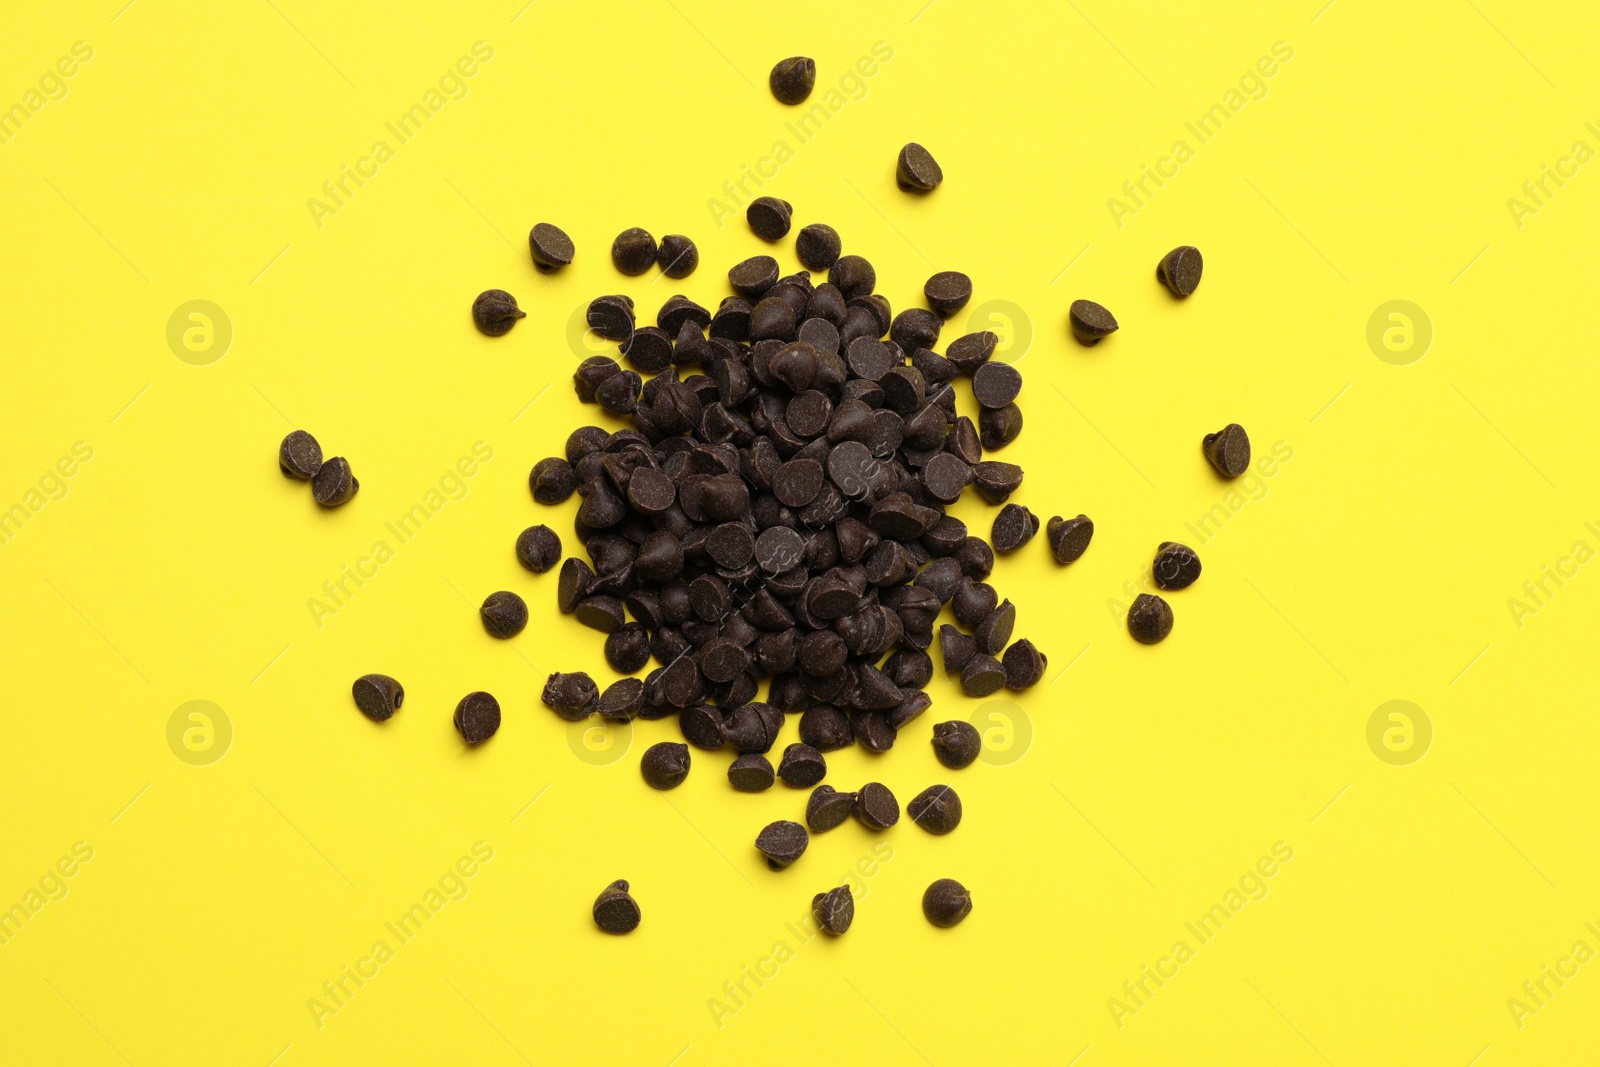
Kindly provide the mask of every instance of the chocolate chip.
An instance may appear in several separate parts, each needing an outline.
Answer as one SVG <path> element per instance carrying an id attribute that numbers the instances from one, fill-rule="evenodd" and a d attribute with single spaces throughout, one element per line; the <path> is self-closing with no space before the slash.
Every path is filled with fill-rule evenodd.
<path id="1" fill-rule="evenodd" d="M 816 894 L 812 901 L 812 911 L 820 929 L 833 937 L 843 935 L 852 925 L 854 914 L 854 905 L 853 896 L 848 885 L 843 885 L 825 893 Z"/>
<path id="2" fill-rule="evenodd" d="M 1251 458 L 1251 446 L 1244 428 L 1236 423 L 1230 423 L 1218 432 L 1205 435 L 1202 442 L 1205 455 L 1212 465 L 1223 477 L 1231 479 L 1239 476 L 1249 469 Z"/>
<path id="3" fill-rule="evenodd" d="M 930 656 L 924 651 L 906 648 L 901 648 L 894 652 L 884 664 L 884 672 L 895 685 L 903 689 L 922 689 L 931 681 L 933 674 L 933 664 Z"/>
<path id="4" fill-rule="evenodd" d="M 284 438 L 280 445 L 280 468 L 285 475 L 305 480 L 313 480 L 323 464 L 321 446 L 311 434 L 303 430 L 294 430 Z"/>
<path id="5" fill-rule="evenodd" d="M 563 718 L 572 721 L 579 721 L 592 715 L 597 709 L 600 698 L 598 687 L 588 674 L 582 671 L 567 673 L 556 672 L 549 675 L 541 695 L 542 702 Z"/>
<path id="6" fill-rule="evenodd" d="M 769 87 L 774 97 L 783 104 L 793 105 L 801 103 L 808 97 L 814 86 L 816 73 L 815 62 L 811 58 L 798 56 L 780 60 L 772 69 L 769 76 Z"/>
<path id="7" fill-rule="evenodd" d="M 994 588 L 986 583 L 963 576 L 955 592 L 952 602 L 953 612 L 958 622 L 965 626 L 976 627 L 998 607 L 999 598 Z"/>
<path id="8" fill-rule="evenodd" d="M 360 677 L 353 683 L 352 693 L 359 710 L 368 718 L 375 722 L 384 722 L 393 716 L 403 703 L 404 691 L 400 683 L 392 677 L 381 674 L 369 674 Z"/>
<path id="9" fill-rule="evenodd" d="M 622 678 L 610 684 L 600 696 L 598 711 L 601 717 L 611 721 L 629 721 L 638 716 L 644 705 L 645 693 L 645 682 L 636 678 Z"/>
<path id="10" fill-rule="evenodd" d="M 1002 504 L 1021 484 L 1024 472 L 1019 465 L 997 461 L 983 461 L 973 467 L 974 482 L 980 494 L 991 504 Z"/>
<path id="11" fill-rule="evenodd" d="M 847 747 L 853 743 L 854 737 L 848 717 L 842 710 L 829 706 L 810 707 L 802 713 L 799 728 L 801 741 L 822 752 Z"/>
<path id="12" fill-rule="evenodd" d="M 981 366 L 988 362 L 996 348 L 999 340 L 998 335 L 989 330 L 964 335 L 951 342 L 946 351 L 945 358 L 955 366 L 961 373 L 973 374 Z"/>
<path id="13" fill-rule="evenodd" d="M 870 829 L 882 831 L 891 827 L 899 820 L 900 812 L 898 802 L 891 791 L 880 783 L 872 782 L 863 786 L 858 793 L 852 814 L 864 825 Z"/>
<path id="14" fill-rule="evenodd" d="M 1118 329 L 1118 323 L 1108 310 L 1095 302 L 1080 299 L 1073 302 L 1070 307 L 1069 322 L 1074 338 L 1086 346 L 1092 346 Z"/>
<path id="15" fill-rule="evenodd" d="M 792 743 L 786 747 L 778 768 L 778 776 L 788 786 L 798 788 L 814 787 L 826 774 L 826 761 L 820 752 L 805 743 Z"/>
<path id="16" fill-rule="evenodd" d="M 853 812 L 857 799 L 857 794 L 852 792 L 837 792 L 831 785 L 818 785 L 807 801 L 806 820 L 812 833 L 822 833 L 841 825 Z"/>
<path id="17" fill-rule="evenodd" d="M 787 820 L 779 820 L 769 824 L 759 834 L 755 843 L 757 850 L 762 853 L 771 869 L 780 870 L 788 867 L 804 853 L 809 842 L 809 836 L 805 827 L 798 823 Z"/>
<path id="18" fill-rule="evenodd" d="M 924 915 L 931 924 L 943 928 L 953 927 L 966 918 L 972 910 L 971 893 L 959 882 L 953 879 L 941 878 L 930 884 L 924 893 L 922 904 Z"/>
<path id="19" fill-rule="evenodd" d="M 1152 574 L 1157 585 L 1164 590 L 1179 590 L 1192 585 L 1201 574 L 1201 562 L 1196 552 L 1188 546 L 1173 542 L 1164 542 L 1159 545 L 1152 567 Z"/>
<path id="20" fill-rule="evenodd" d="M 672 364 L 673 346 L 671 337 L 661 327 L 643 327 L 635 330 L 621 346 L 621 352 L 639 371 L 648 374 L 658 374 Z"/>
<path id="21" fill-rule="evenodd" d="M 897 159 L 896 176 L 898 187 L 904 191 L 929 192 L 943 181 L 942 170 L 927 150 L 919 144 L 912 142 L 903 147 Z"/>
<path id="22" fill-rule="evenodd" d="M 1045 529 L 1051 552 L 1058 564 L 1070 564 L 1083 555 L 1090 543 L 1094 530 L 1093 522 L 1085 515 L 1081 514 L 1072 519 L 1065 519 L 1060 516 L 1051 517 Z"/>
<path id="23" fill-rule="evenodd" d="M 313 499 L 320 505 L 326 507 L 336 507 L 349 501 L 359 488 L 359 481 L 355 478 L 348 462 L 344 457 L 336 456 L 326 460 L 312 479 Z"/>
<path id="24" fill-rule="evenodd" d="M 1022 433 L 1023 417 L 1020 409 L 1014 402 L 995 409 L 983 408 L 979 413 L 980 442 L 984 449 L 998 449 L 1014 441 Z"/>
<path id="25" fill-rule="evenodd" d="M 642 228 L 634 227 L 624 231 L 615 238 L 611 250 L 611 257 L 616 268 L 624 274 L 632 276 L 643 274 L 656 263 L 658 250 L 656 242 L 652 235 Z"/>
<path id="26" fill-rule="evenodd" d="M 992 655 L 978 652 L 971 657 L 962 669 L 960 682 L 964 694 L 971 697 L 980 697 L 987 696 L 999 690 L 1004 684 L 1005 676 L 1002 666 Z"/>
<path id="27" fill-rule="evenodd" d="M 953 720 L 935 724 L 933 731 L 932 743 L 937 759 L 945 766 L 952 769 L 965 768 L 975 761 L 981 750 L 981 738 L 975 727 L 966 721 Z"/>
<path id="28" fill-rule="evenodd" d="M 475 325 L 481 333 L 491 337 L 501 336 L 509 332 L 519 319 L 526 317 L 526 313 L 520 310 L 514 297 L 506 291 L 495 289 L 483 291 L 474 301 L 472 307 L 472 317 Z"/>
<path id="29" fill-rule="evenodd" d="M 537 525 L 526 528 L 518 537 L 515 548 L 518 561 L 527 569 L 535 573 L 545 573 L 554 567 L 561 558 L 562 546 L 559 536 L 547 526 Z"/>
<path id="30" fill-rule="evenodd" d="M 973 373 L 972 386 L 974 397 L 984 409 L 1000 409 L 1012 404 L 1020 392 L 1022 381 L 1020 373 L 1010 364 L 990 361 L 983 364 Z"/>
<path id="31" fill-rule="evenodd" d="M 999 606 L 978 624 L 975 634 L 979 651 L 991 655 L 998 655 L 1009 640 L 1015 623 L 1015 609 L 1009 600 L 1003 600 Z"/>
<path id="32" fill-rule="evenodd" d="M 803 227 L 797 235 L 795 245 L 797 258 L 808 269 L 818 271 L 830 269 L 840 256 L 842 244 L 839 233 L 827 224 L 815 223 Z"/>
<path id="33" fill-rule="evenodd" d="M 1024 506 L 1016 504 L 1006 504 L 997 515 L 994 521 L 990 541 L 996 552 L 1007 553 L 1016 551 L 1028 543 L 1040 527 L 1040 520 Z"/>
<path id="34" fill-rule="evenodd" d="M 452 721 L 466 744 L 477 745 L 486 741 L 494 735 L 500 726 L 501 714 L 499 704 L 491 694 L 481 691 L 476 691 L 466 695 L 457 705 Z"/>
<path id="35" fill-rule="evenodd" d="M 947 504 L 954 503 L 973 478 L 972 468 L 955 455 L 943 451 L 931 459 L 923 468 L 921 477 L 924 490 L 934 499 Z"/>
<path id="36" fill-rule="evenodd" d="M 771 787 L 775 781 L 774 770 L 769 760 L 763 755 L 755 753 L 741 755 L 735 759 L 728 769 L 727 776 L 734 789 L 743 792 L 761 792 Z"/>
<path id="37" fill-rule="evenodd" d="M 480 613 L 484 627 L 493 637 L 510 638 L 521 632 L 528 622 L 528 609 L 522 598 L 513 592 L 497 591 L 489 595 L 481 604 Z"/>
<path id="38" fill-rule="evenodd" d="M 536 502 L 547 505 L 555 505 L 565 502 L 576 488 L 576 481 L 570 462 L 559 457 L 551 457 L 539 461 L 530 472 L 529 481 L 530 490 Z"/>
<path id="39" fill-rule="evenodd" d="M 976 580 L 980 580 L 991 573 L 994 562 L 993 552 L 989 545 L 980 538 L 968 536 L 953 555 L 961 567 L 963 574 Z"/>
<path id="40" fill-rule="evenodd" d="M 776 283 L 778 276 L 778 265 L 775 259 L 769 256 L 762 255 L 749 258 L 736 265 L 728 271 L 728 278 L 734 289 L 743 296 L 758 298 Z"/>
<path id="41" fill-rule="evenodd" d="M 636 622 L 625 624 L 608 634 L 604 644 L 604 654 L 609 665 L 620 674 L 631 674 L 643 668 L 650 658 L 649 638 L 643 626 Z"/>
<path id="42" fill-rule="evenodd" d="M 698 266 L 699 258 L 697 247 L 691 239 L 683 235 L 671 234 L 662 237 L 657 254 L 657 263 L 669 278 L 682 279 L 692 274 Z"/>
<path id="43" fill-rule="evenodd" d="M 769 196 L 761 196 L 751 201 L 746 210 L 746 216 L 752 232 L 762 239 L 771 242 L 776 241 L 787 235 L 791 227 L 792 207 L 788 202 Z"/>
<path id="44" fill-rule="evenodd" d="M 1048 663 L 1047 659 L 1028 639 L 1021 639 L 1006 649 L 1001 660 L 1007 688 L 1018 691 L 1030 688 L 1040 680 Z"/>
<path id="45" fill-rule="evenodd" d="M 685 780 L 690 768 L 690 756 L 687 744 L 672 742 L 660 742 L 649 747 L 641 759 L 641 773 L 647 784 L 656 790 L 669 790 L 675 788 Z"/>
<path id="46" fill-rule="evenodd" d="M 972 295 L 972 280 L 963 273 L 955 271 L 942 271 L 931 276 L 925 284 L 924 295 L 930 307 L 942 317 L 948 319 L 966 306 Z"/>
<path id="47" fill-rule="evenodd" d="M 616 880 L 600 893 L 593 906 L 594 921 L 601 930 L 611 934 L 627 934 L 637 928 L 641 920 L 641 912 L 637 903 L 629 894 L 629 883 L 625 880 Z"/>
<path id="48" fill-rule="evenodd" d="M 958 826 L 962 817 L 962 805 L 959 797 L 953 789 L 946 785 L 933 785 L 921 792 L 907 804 L 907 814 L 919 827 L 936 835 L 946 835 Z"/>
<path id="49" fill-rule="evenodd" d="M 552 224 L 540 222 L 531 227 L 528 239 L 531 257 L 536 270 L 545 274 L 553 273 L 573 262 L 575 249 L 572 240 L 564 231 Z"/>
<path id="50" fill-rule="evenodd" d="M 720 709 L 712 705 L 698 704 L 682 709 L 679 718 L 680 729 L 687 742 L 704 750 L 714 750 L 722 747 L 725 743 L 722 732 L 725 717 Z M 692 663 L 686 659 L 679 662 Z"/>
<path id="51" fill-rule="evenodd" d="M 940 318 L 932 312 L 922 308 L 909 308 L 896 315 L 890 327 L 890 339 L 904 351 L 914 351 L 924 348 L 932 348 L 937 342 L 942 326 Z"/>
<path id="52" fill-rule="evenodd" d="M 608 295 L 595 298 L 589 305 L 586 312 L 586 321 L 589 328 L 602 338 L 613 341 L 624 341 L 631 335 L 634 325 L 633 300 L 626 295 Z"/>
<path id="53" fill-rule="evenodd" d="M 1170 634 L 1173 625 L 1173 614 L 1170 607 L 1164 599 L 1152 594 L 1140 594 L 1134 601 L 1129 610 L 1127 621 L 1129 631 L 1136 641 L 1145 644 L 1157 644 Z"/>
<path id="54" fill-rule="evenodd" d="M 897 734 L 884 711 L 858 711 L 852 714 L 851 719 L 852 730 L 858 743 L 864 748 L 873 752 L 884 752 L 893 747 Z"/>
<path id="55" fill-rule="evenodd" d="M 1179 298 L 1190 296 L 1200 284 L 1203 267 L 1202 255 L 1196 247 L 1184 245 L 1173 249 L 1159 262 L 1156 271 L 1158 280 Z"/>
<path id="56" fill-rule="evenodd" d="M 838 258 L 829 270 L 828 281 L 847 300 L 868 295 L 874 291 L 876 282 L 876 273 L 871 263 L 861 256 L 853 255 L 843 255 Z"/>

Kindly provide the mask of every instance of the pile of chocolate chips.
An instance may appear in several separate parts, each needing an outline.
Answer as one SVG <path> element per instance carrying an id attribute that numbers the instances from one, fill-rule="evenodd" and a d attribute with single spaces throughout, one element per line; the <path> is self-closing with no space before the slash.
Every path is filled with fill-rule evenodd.
<path id="1" fill-rule="evenodd" d="M 944 319 L 964 307 L 971 282 L 948 271 L 929 280 L 936 311 L 913 307 L 894 314 L 865 258 L 836 255 L 829 262 L 808 258 L 829 280 L 816 285 L 809 270 L 780 278 L 776 259 L 758 255 L 727 273 L 734 291 L 713 312 L 680 294 L 667 299 L 652 325 L 640 324 L 628 296 L 600 296 L 588 306 L 589 328 L 620 345 L 621 360 L 591 356 L 574 373 L 576 395 L 634 423 L 631 429 L 578 428 L 567 439 L 565 456 L 540 460 L 529 480 L 536 500 L 551 505 L 580 494 L 576 533 L 588 555 L 561 563 L 558 607 L 606 635 L 607 661 L 621 675 L 640 671 L 654 658 L 639 701 L 616 702 L 618 717 L 679 715 L 685 739 L 699 747 L 766 752 L 782 719 L 768 708 L 801 713 L 800 739 L 821 752 L 858 742 L 878 752 L 893 746 L 897 731 L 928 708 L 936 616 L 950 603 L 972 635 L 944 626 L 947 669 L 959 661 L 961 686 L 972 697 L 1034 685 L 1046 660 L 1027 640 L 1012 641 L 1016 610 L 985 582 L 995 561 L 990 545 L 945 511 L 971 487 L 990 504 L 1001 505 L 1023 481 L 1019 465 L 984 458 L 1019 434 L 1021 376 L 1011 367 L 993 381 L 983 371 L 999 339 L 991 332 L 967 334 L 935 353 Z M 554 691 L 547 702 L 568 719 L 608 711 L 592 683 L 574 700 Z M 982 427 L 956 412 L 955 383 L 972 376 Z M 770 678 L 767 705 L 751 705 Z M 752 205 L 752 218 L 771 218 L 764 206 Z"/>

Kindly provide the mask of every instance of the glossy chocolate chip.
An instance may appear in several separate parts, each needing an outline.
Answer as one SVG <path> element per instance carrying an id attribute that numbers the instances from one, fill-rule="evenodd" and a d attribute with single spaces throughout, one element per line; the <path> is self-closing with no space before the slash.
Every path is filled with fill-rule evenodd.
<path id="1" fill-rule="evenodd" d="M 1173 614 L 1170 607 L 1164 599 L 1152 594 L 1140 594 L 1134 601 L 1128 612 L 1127 623 L 1130 635 L 1142 644 L 1157 644 L 1171 632 L 1173 625 Z"/>
<path id="2" fill-rule="evenodd" d="M 404 689 L 396 679 L 382 674 L 368 674 L 360 677 L 353 683 L 352 692 L 356 705 L 363 715 L 375 722 L 385 722 L 403 705 Z"/>

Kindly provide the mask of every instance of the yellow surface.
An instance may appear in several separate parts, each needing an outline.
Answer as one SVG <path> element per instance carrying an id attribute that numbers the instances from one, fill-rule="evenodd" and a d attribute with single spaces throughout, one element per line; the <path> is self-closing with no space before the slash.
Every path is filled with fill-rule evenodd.
<path id="1" fill-rule="evenodd" d="M 23 507 L 0 547 L 7 716 L 0 761 L 0 907 L 18 906 L 0 949 L 0 1063 L 606 1063 L 1565 1064 L 1592 1060 L 1600 1008 L 1600 852 L 1595 832 L 1600 528 L 1595 406 L 1596 24 L 1589 6 L 1474 0 L 1197 5 L 775 4 L 648 0 L 609 12 L 557 0 L 345 9 L 293 0 L 108 2 L 9 11 L 0 41 L 0 103 L 24 106 L 0 148 L 5 227 L 0 505 Z M 597 636 L 554 611 L 555 577 L 523 573 L 511 550 L 521 527 L 548 520 L 568 542 L 575 505 L 533 506 L 525 477 L 595 412 L 571 395 L 571 314 L 598 293 L 629 292 L 649 318 L 670 292 L 715 305 L 729 264 L 769 249 L 710 202 L 748 172 L 873 261 L 894 307 L 913 306 L 933 269 L 965 270 L 1025 359 L 1024 502 L 1041 515 L 1090 513 L 1098 533 L 1082 561 L 1058 570 L 1038 540 L 994 575 L 1051 665 L 1044 686 L 985 711 L 992 749 L 967 771 L 942 770 L 926 742 L 932 722 L 981 714 L 943 676 L 892 754 L 831 754 L 830 782 L 885 781 L 902 798 L 945 780 L 965 797 L 966 821 L 951 837 L 843 826 L 778 875 L 750 847 L 757 827 L 802 811 L 803 793 L 732 794 L 722 753 L 696 753 L 689 782 L 667 795 L 643 787 L 637 755 L 677 729 L 661 721 L 584 743 L 536 700 L 547 671 L 582 667 L 609 681 Z M 1173 602 L 1176 632 L 1152 650 L 1120 630 L 1113 605 L 1167 538 L 1198 547 L 1206 574 Z M 325 514 L 273 462 L 291 425 L 351 459 L 363 487 L 351 505 Z M 632 225 L 693 236 L 703 265 L 687 282 L 618 276 L 605 251 Z M 815 55 L 826 121 L 804 142 L 764 86 L 772 62 Z M 846 938 L 806 941 L 790 924 L 860 861 L 866 894 Z M 1200 436 L 1239 420 L 1272 466 L 1231 492 L 1200 459 Z M 482 687 L 501 698 L 505 726 L 483 750 L 464 752 L 449 722 L 457 698 Z M 631 938 L 600 935 L 587 915 L 595 893 L 619 876 L 632 881 L 645 921 Z M 535 623 L 509 644 L 484 635 L 474 605 L 498 587 L 528 595 Z M 977 908 L 959 929 L 936 931 L 919 914 L 922 888 L 941 875 L 968 883 Z M 405 709 L 381 728 L 355 713 L 348 684 L 369 670 L 401 677 Z M 924 200 L 896 192 L 891 163 L 911 138 L 936 154 L 947 182 Z M 578 262 L 554 279 L 530 270 L 524 234 L 541 219 L 573 234 Z M 515 292 L 529 316 L 498 341 L 469 327 L 470 299 L 491 285 Z M 1204 284 L 1181 304 L 1153 281 L 1159 255 L 1183 242 L 1205 250 Z M 1093 351 L 1066 338 L 1065 309 L 1080 295 L 1109 305 L 1124 328 Z M 1424 308 L 1432 345 L 1416 360 L 1422 318 L 1368 320 L 1393 299 Z M 386 129 L 416 103 L 428 119 L 407 142 Z M 428 519 L 407 542 L 386 526 L 420 503 Z M 428 920 L 405 942 L 386 927 L 419 903 Z M 336 602 L 322 588 L 360 566 L 371 576 Z M 349 166 L 369 175 L 334 202 L 322 190 Z M 1216 904 L 1229 918 L 1206 942 L 1188 928 Z M 1188 128 L 1216 104 L 1224 117 L 1204 141 Z M 955 512 L 985 530 L 991 509 L 968 499 Z"/>

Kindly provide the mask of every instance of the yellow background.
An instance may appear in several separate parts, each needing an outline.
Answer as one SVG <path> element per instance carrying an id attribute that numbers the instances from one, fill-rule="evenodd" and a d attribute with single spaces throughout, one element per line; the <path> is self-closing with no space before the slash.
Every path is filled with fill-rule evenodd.
<path id="1" fill-rule="evenodd" d="M 1592 961 L 1519 1027 L 1506 1003 L 1600 924 L 1595 706 L 1600 567 L 1589 563 L 1518 624 L 1506 602 L 1583 542 L 1600 548 L 1592 321 L 1599 164 L 1591 162 L 1518 226 L 1506 202 L 1581 140 L 1600 148 L 1591 6 L 1452 0 L 1145 5 L 646 1 L 610 9 L 558 0 L 348 8 L 284 0 L 107 2 L 8 10 L 0 37 L 0 105 L 18 101 L 80 40 L 94 54 L 0 151 L 5 221 L 0 507 L 20 502 L 79 440 L 94 454 L 0 551 L 7 717 L 0 757 L 0 906 L 10 908 L 81 840 L 94 854 L 0 951 L 0 1063 L 570 1063 L 1543 1064 L 1587 1062 L 1600 1035 L 1600 964 Z M 1098 531 L 1084 559 L 1060 570 L 1037 540 L 993 576 L 1050 662 L 1046 683 L 1018 698 L 989 759 L 953 773 L 933 760 L 930 725 L 977 709 L 938 671 L 933 706 L 887 755 L 829 754 L 831 783 L 883 780 L 905 801 L 933 781 L 958 787 L 967 817 L 949 838 L 897 825 L 847 937 L 801 944 L 786 927 L 881 839 L 854 823 L 816 838 L 795 868 L 769 873 L 750 844 L 761 824 L 801 813 L 803 793 L 733 794 L 725 755 L 697 751 L 687 784 L 665 795 L 642 785 L 636 758 L 676 723 L 636 723 L 628 751 L 583 749 L 536 697 L 549 670 L 582 668 L 609 682 L 597 635 L 554 611 L 555 575 L 529 576 L 512 557 L 517 531 L 547 520 L 572 550 L 575 500 L 549 511 L 529 501 L 526 472 L 596 414 L 571 394 L 570 315 L 598 293 L 630 293 L 647 321 L 673 291 L 715 307 L 731 263 L 766 250 L 737 215 L 719 228 L 707 203 L 784 139 L 795 151 L 765 186 L 870 258 L 895 309 L 917 304 L 928 273 L 958 268 L 1029 321 L 1020 500 L 1041 515 L 1089 513 Z M 1197 545 L 1206 574 L 1172 601 L 1177 629 L 1161 647 L 1136 646 L 1107 607 L 1167 538 Z M 453 900 L 319 1028 L 307 1006 L 481 840 L 494 851 Z M 1229 493 L 1200 458 L 1199 436 L 1233 420 L 1293 453 L 1212 538 L 1187 529 Z M 779 57 L 816 57 L 816 101 L 880 40 L 894 53 L 803 147 L 764 82 Z M 363 488 L 350 505 L 325 513 L 275 467 L 276 443 L 294 425 L 350 459 Z M 620 277 L 607 262 L 610 237 L 629 225 L 693 236 L 703 264 L 687 281 Z M 1423 760 L 1393 767 L 1367 747 L 1368 717 L 1396 698 L 1422 707 L 1435 735 Z M 1425 309 L 1432 348 L 1406 367 L 1379 361 L 1365 339 L 1373 309 L 1399 298 Z M 180 362 L 165 340 L 170 314 L 195 298 L 224 308 L 234 340 L 210 366 Z M 189 766 L 167 746 L 168 718 L 191 699 L 222 707 L 234 734 L 221 761 Z M 1185 930 L 1281 840 L 1294 855 L 1208 945 Z M 408 144 L 384 131 L 480 40 L 494 54 Z M 385 531 L 481 440 L 494 454 L 406 545 Z M 1207 144 L 1186 130 L 1281 40 L 1294 54 Z M 306 604 L 382 538 L 396 555 L 319 629 Z M 382 138 L 395 157 L 319 227 L 306 202 Z M 467 753 L 449 724 L 458 697 L 480 687 L 500 697 L 506 721 L 490 744 Z M 1195 957 L 1119 1027 L 1106 1003 L 1183 938 Z M 615 877 L 631 880 L 645 920 L 630 938 L 602 936 L 588 918 L 593 895 Z M 1106 202 L 1183 139 L 1194 158 L 1118 227 Z M 507 644 L 484 635 L 474 605 L 499 587 L 527 595 L 535 621 Z M 409 697 L 381 728 L 354 711 L 349 682 L 369 670 L 397 674 Z M 1153 281 L 1160 254 L 1183 242 L 1205 250 L 1200 292 L 1179 304 Z M 945 185 L 919 200 L 894 189 L 894 154 L 914 138 L 944 165 Z M 516 293 L 529 317 L 496 341 L 470 328 L 468 304 L 488 286 Z M 971 887 L 976 910 L 953 931 L 923 921 L 921 890 L 942 875 Z M 524 236 L 541 219 L 573 235 L 578 260 L 555 278 L 534 275 Z M 1124 328 L 1095 350 L 1066 337 L 1066 306 L 1080 295 L 1110 306 Z M 781 942 L 795 954 L 720 1026 L 709 1004 Z M 969 498 L 955 512 L 985 532 L 991 509 Z"/>

